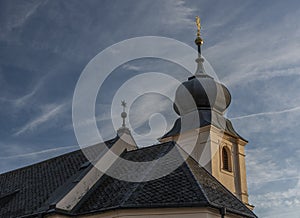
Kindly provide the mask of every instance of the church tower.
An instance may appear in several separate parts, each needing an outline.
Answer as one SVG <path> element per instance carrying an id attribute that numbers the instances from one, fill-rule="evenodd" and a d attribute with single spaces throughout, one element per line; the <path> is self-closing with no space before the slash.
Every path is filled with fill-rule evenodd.
<path id="1" fill-rule="evenodd" d="M 203 166 L 218 180 L 229 190 L 234 194 L 251 209 L 255 208 L 248 203 L 248 193 L 246 177 L 245 154 L 245 146 L 248 142 L 238 134 L 234 129 L 230 121 L 223 116 L 231 101 L 231 96 L 229 90 L 222 84 L 214 80 L 215 79 L 206 73 L 203 65 L 204 59 L 201 55 L 201 48 L 203 41 L 200 35 L 200 19 L 196 16 L 197 32 L 197 37 L 195 41 L 198 49 L 197 68 L 195 74 L 177 88 L 173 107 L 175 111 L 180 117 L 176 121 L 172 129 L 161 138 L 159 142 L 175 141 L 181 148 L 192 156 L 197 162 Z"/>

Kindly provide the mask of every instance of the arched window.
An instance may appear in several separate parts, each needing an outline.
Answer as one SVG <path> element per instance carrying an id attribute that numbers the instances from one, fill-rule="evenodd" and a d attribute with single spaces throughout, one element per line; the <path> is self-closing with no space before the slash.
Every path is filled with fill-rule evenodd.
<path id="1" fill-rule="evenodd" d="M 223 147 L 222 150 L 222 156 L 223 170 L 230 171 L 231 171 L 231 158 L 229 149 L 225 147 Z"/>

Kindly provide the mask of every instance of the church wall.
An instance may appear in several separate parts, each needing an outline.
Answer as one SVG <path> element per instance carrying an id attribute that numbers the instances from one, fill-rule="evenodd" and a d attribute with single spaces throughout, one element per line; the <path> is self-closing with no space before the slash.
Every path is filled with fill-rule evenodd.
<path id="1" fill-rule="evenodd" d="M 238 150 L 237 154 L 238 164 L 240 175 L 240 181 L 239 181 L 241 189 L 240 190 L 241 199 L 244 203 L 248 204 L 248 192 L 246 175 L 246 171 L 245 154 L 245 149 L 243 144 L 239 143 L 237 145 Z M 253 207 L 248 207 L 251 208 Z"/>
<path id="2" fill-rule="evenodd" d="M 206 164 L 210 161 L 209 155 L 210 153 L 210 145 L 209 132 L 209 128 L 204 128 L 206 129 L 196 129 L 185 132 L 178 137 L 178 136 L 172 140 L 175 140 L 178 145 L 187 153 L 189 154 L 198 162 Z"/>
<path id="3" fill-rule="evenodd" d="M 157 209 L 138 209 L 114 210 L 102 213 L 90 215 L 75 216 L 81 218 L 162 218 L 160 217 L 167 218 L 220 218 L 221 216 L 218 210 L 214 209 L 200 208 L 161 208 Z M 50 215 L 45 217 L 58 218 L 66 218 L 69 216 L 59 215 Z M 229 218 L 238 218 L 242 216 L 238 216 L 231 214 L 229 214 L 224 217 Z"/>
<path id="4" fill-rule="evenodd" d="M 234 167 L 235 165 L 233 156 L 233 143 L 225 138 L 225 133 L 222 132 L 218 129 L 212 126 L 210 131 L 211 143 L 212 152 L 211 153 L 211 174 L 219 181 L 229 190 L 233 193 L 236 194 L 235 170 Z M 224 146 L 228 149 L 230 156 L 229 161 L 230 159 L 230 166 L 231 170 L 229 171 L 223 169 L 222 162 L 222 150 Z"/>
<path id="5" fill-rule="evenodd" d="M 215 127 L 212 127 L 211 130 L 211 135 L 210 133 L 212 143 L 211 147 L 214 149 L 218 149 L 218 152 L 215 153 L 212 159 L 211 165 L 212 169 L 211 174 L 216 178 L 228 189 L 234 194 L 242 201 L 251 209 L 254 208 L 248 204 L 248 192 L 246 176 L 245 151 L 245 146 L 247 142 L 241 139 L 222 132 Z M 222 169 L 222 147 L 226 146 L 229 150 L 230 156 L 231 169 L 230 172 Z"/>

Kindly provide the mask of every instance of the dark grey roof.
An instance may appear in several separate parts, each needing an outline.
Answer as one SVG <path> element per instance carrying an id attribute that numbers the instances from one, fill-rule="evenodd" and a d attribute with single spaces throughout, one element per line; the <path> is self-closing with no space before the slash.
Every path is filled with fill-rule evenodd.
<path id="1" fill-rule="evenodd" d="M 220 114 L 214 111 L 210 110 L 196 110 L 198 111 L 194 111 L 194 113 L 198 113 L 197 117 L 195 120 L 195 116 L 189 116 L 181 117 L 176 120 L 172 128 L 166 134 L 161 137 L 162 139 L 168 137 L 177 135 L 185 131 L 202 127 L 210 125 L 212 125 L 230 134 L 247 142 L 247 140 L 245 139 L 236 132 L 230 120 L 224 117 Z M 184 122 L 190 124 L 184 128 L 182 124 L 182 119 L 188 119 Z"/>
<path id="2" fill-rule="evenodd" d="M 209 109 L 216 110 L 223 113 L 227 109 L 230 104 L 231 100 L 231 95 L 228 89 L 222 84 L 214 80 L 214 78 L 204 73 L 205 74 L 196 75 L 188 78 L 188 80 L 179 85 L 176 91 L 175 96 L 175 100 L 173 106 L 174 109 L 177 114 L 182 116 L 194 110 L 198 109 Z"/>
<path id="3" fill-rule="evenodd" d="M 57 195 L 57 190 L 61 187 L 69 185 L 70 189 L 72 185 L 76 185 L 72 181 L 79 176 L 86 169 L 81 167 L 85 163 L 88 161 L 82 152 L 80 150 L 62 155 L 36 164 L 5 173 L 0 174 L 0 218 L 11 217 L 18 217 L 24 215 L 36 213 L 42 207 L 47 207 L 50 205 L 44 205 L 45 203 L 49 203 L 49 198 L 55 198 L 53 194 Z M 113 143 L 115 139 L 106 142 L 108 145 Z M 91 149 L 96 150 L 95 146 Z"/>
<path id="4" fill-rule="evenodd" d="M 229 212 L 242 215 L 246 217 L 256 217 L 251 211 L 203 168 L 198 165 L 195 161 L 190 158 L 184 162 L 172 173 L 158 179 L 146 182 L 128 182 L 116 179 L 106 175 L 102 176 L 93 188 L 86 194 L 72 211 L 65 214 L 74 215 L 103 212 L 112 209 L 137 208 L 186 207 L 208 207 L 219 208 L 226 207 Z M 88 164 L 87 160 L 81 151 L 79 150 L 30 166 L 0 175 L 0 217 L 18 217 L 42 212 L 46 213 L 51 211 L 51 204 L 57 201 L 63 190 L 68 191 L 81 176 L 92 166 Z M 126 151 L 121 154 L 122 158 L 138 162 L 153 160 L 165 155 L 175 146 L 173 142 L 166 143 L 153 146 L 132 151 Z M 120 173 L 126 173 L 131 171 L 122 164 Z M 174 164 L 174 158 L 170 156 L 169 164 Z M 121 164 L 117 160 L 113 165 L 116 167 Z M 115 142 L 113 140 L 106 143 L 110 145 Z M 53 211 L 62 213 L 64 211 Z M 178 153 L 177 157 L 181 157 Z"/>

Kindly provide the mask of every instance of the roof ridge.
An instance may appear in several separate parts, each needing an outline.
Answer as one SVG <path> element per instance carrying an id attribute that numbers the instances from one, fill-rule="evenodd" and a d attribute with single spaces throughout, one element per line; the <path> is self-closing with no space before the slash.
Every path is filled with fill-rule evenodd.
<path id="1" fill-rule="evenodd" d="M 77 213 L 76 212 L 89 198 L 93 193 L 103 182 L 111 177 L 110 175 L 104 174 L 96 183 L 84 196 L 72 210 L 73 213 Z M 134 184 L 132 189 L 125 195 L 119 203 L 119 206 L 116 208 L 126 207 L 125 205 L 128 200 L 136 190 L 140 187 L 145 185 L 145 182 L 141 181 L 142 182 L 130 182 Z M 159 160 L 155 160 L 155 162 L 146 172 L 142 178 L 145 178 L 153 168 L 153 167 L 156 163 Z M 124 155 L 131 153 L 134 151 L 140 150 L 144 150 L 144 147 L 143 149 L 140 149 L 129 151 L 124 150 L 120 156 L 121 157 Z M 145 148 L 154 147 L 155 145 L 147 147 L 145 147 Z M 117 201 L 116 200 L 114 197 L 113 202 Z M 164 143 L 162 144 L 166 144 L 168 143 Z"/>
<path id="2" fill-rule="evenodd" d="M 81 180 L 89 171 L 93 166 L 94 165 L 90 165 L 86 168 L 82 168 L 78 169 L 78 171 L 68 178 L 63 184 L 53 191 L 49 197 L 38 209 L 38 211 L 43 211 L 46 207 L 48 211 L 50 206 L 55 205 L 68 193 L 78 184 L 78 181 L 76 181 L 80 178 Z"/>
<path id="3" fill-rule="evenodd" d="M 125 205 L 128 200 L 137 189 L 138 187 L 146 185 L 144 184 L 142 185 L 140 181 L 139 183 L 135 183 L 134 188 L 127 194 L 126 194 L 120 203 L 120 206 L 125 206 Z"/>
<path id="4" fill-rule="evenodd" d="M 165 146 L 169 144 L 170 143 L 174 144 L 173 145 L 175 144 L 174 141 L 167 141 L 169 142 L 165 142 L 157 144 L 153 144 L 148 146 L 140 147 L 139 148 L 134 150 L 126 151 L 126 153 L 132 153 L 147 149 L 150 149 L 157 146 Z"/>
<path id="5" fill-rule="evenodd" d="M 131 191 L 130 192 L 120 204 L 121 206 L 125 206 L 125 203 L 129 200 L 132 195 L 137 189 L 139 187 L 143 188 L 146 184 L 146 182 L 142 182 L 144 181 L 136 183 L 139 184 Z M 154 164 L 151 165 L 151 166 L 146 172 L 142 178 L 143 178 L 147 177 L 152 170 L 154 166 L 155 165 L 156 165 L 159 160 L 157 159 L 153 160 Z M 174 141 L 173 143 L 172 141 L 170 146 L 170 142 L 164 142 L 166 143 L 157 144 L 160 145 L 164 145 L 169 144 L 169 148 L 172 145 L 174 145 Z M 150 148 L 158 145 L 152 145 L 154 146 L 150 146 L 147 148 L 151 147 Z"/>
<path id="6" fill-rule="evenodd" d="M 209 199 L 206 193 L 203 189 L 199 182 L 195 177 L 194 173 L 193 173 L 191 168 L 190 167 L 190 166 L 187 161 L 190 161 L 188 160 L 196 162 L 190 155 L 185 162 L 189 170 L 189 171 L 192 175 L 192 176 L 195 181 L 197 185 L 200 189 L 206 199 L 209 204 L 213 203 L 209 200 Z"/>
<path id="7" fill-rule="evenodd" d="M 103 174 L 103 176 L 101 176 L 98 180 L 84 195 L 74 207 L 70 212 L 72 214 L 76 214 L 76 211 L 87 201 L 94 191 L 98 188 L 101 183 L 106 181 L 111 177 L 107 176 L 104 176 L 107 174 Z"/>

